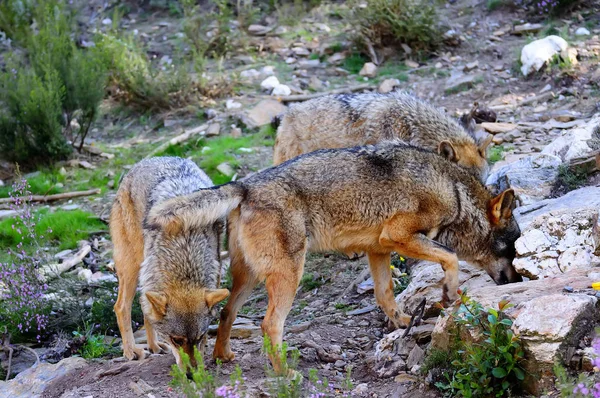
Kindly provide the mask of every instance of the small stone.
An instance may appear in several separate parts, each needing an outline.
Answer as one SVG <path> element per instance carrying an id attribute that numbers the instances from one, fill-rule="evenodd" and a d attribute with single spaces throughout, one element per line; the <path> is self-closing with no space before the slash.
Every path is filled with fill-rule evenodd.
<path id="1" fill-rule="evenodd" d="M 551 90 L 552 88 L 553 87 L 549 84 L 545 85 L 539 93 L 541 94 Z"/>
<path id="2" fill-rule="evenodd" d="M 371 77 L 375 77 L 377 72 L 377 67 L 373 62 L 368 62 L 363 65 L 363 66 L 359 73 L 360 76 Z"/>
<path id="3" fill-rule="evenodd" d="M 575 31 L 575 35 L 578 36 L 586 36 L 590 35 L 590 31 L 584 27 L 580 27 Z"/>
<path id="4" fill-rule="evenodd" d="M 358 385 L 352 391 L 352 396 L 358 395 L 365 394 L 368 392 L 369 388 L 368 384 L 366 383 L 362 383 Z"/>
<path id="5" fill-rule="evenodd" d="M 238 138 L 242 136 L 242 130 L 238 127 L 232 124 L 230 132 L 230 136 L 234 138 Z"/>
<path id="6" fill-rule="evenodd" d="M 232 177 L 235 173 L 235 171 L 231 166 L 230 164 L 225 162 L 226 163 L 222 163 L 217 166 L 217 171 L 218 171 L 222 174 L 228 177 Z"/>
<path id="7" fill-rule="evenodd" d="M 251 109 L 243 119 L 246 125 L 251 128 L 260 127 L 271 123 L 273 117 L 277 116 L 283 113 L 287 110 L 287 107 L 280 102 L 273 99 L 267 99 L 261 101 Z"/>
<path id="8" fill-rule="evenodd" d="M 525 24 L 515 26 L 512 33 L 517 34 L 533 33 L 537 32 L 543 28 L 543 25 L 538 23 L 533 24 L 529 23 L 525 23 Z"/>
<path id="9" fill-rule="evenodd" d="M 206 136 L 208 137 L 213 136 L 218 136 L 220 133 L 220 124 L 218 123 L 212 123 L 208 128 L 206 132 Z"/>
<path id="10" fill-rule="evenodd" d="M 292 64 L 296 63 L 297 61 L 297 59 L 292 57 L 288 57 L 285 59 L 285 63 L 289 65 Z"/>
<path id="11" fill-rule="evenodd" d="M 85 168 L 83 169 L 88 169 L 92 170 L 97 168 L 90 163 L 86 161 L 79 161 L 78 163 L 80 167 Z"/>
<path id="12" fill-rule="evenodd" d="M 56 186 L 54 187 L 60 189 L 64 187 L 64 184 L 59 182 L 60 183 L 57 183 L 53 186 Z"/>
<path id="13" fill-rule="evenodd" d="M 299 61 L 298 62 L 298 67 L 306 69 L 310 69 L 317 68 L 321 66 L 321 63 L 319 59 L 310 60 L 308 59 L 303 59 Z"/>
<path id="14" fill-rule="evenodd" d="M 107 186 L 109 189 L 113 189 L 115 186 L 115 181 L 112 179 L 107 182 Z"/>
<path id="15" fill-rule="evenodd" d="M 322 89 L 323 88 L 323 84 L 321 80 L 316 76 L 311 76 L 308 86 L 313 90 L 318 91 Z"/>
<path id="16" fill-rule="evenodd" d="M 217 112 L 213 109 L 208 109 L 205 111 L 205 115 L 208 120 L 210 120 L 216 117 L 217 116 Z M 237 103 L 231 99 L 229 99 L 226 101 L 226 105 L 227 109 L 230 109 L 229 105 L 230 106 L 233 104 L 239 104 L 240 108 L 241 106 L 241 104 Z"/>
<path id="17" fill-rule="evenodd" d="M 406 362 L 407 366 L 408 369 L 412 369 L 415 365 L 419 365 L 421 364 L 423 360 L 425 355 L 425 351 L 418 346 L 420 345 L 415 345 L 408 357 Z"/>
<path id="18" fill-rule="evenodd" d="M 307 49 L 303 47 L 294 47 L 293 49 L 292 47 L 292 52 L 297 56 L 308 56 L 310 55 L 310 51 Z"/>
<path id="19" fill-rule="evenodd" d="M 238 109 L 242 107 L 242 104 L 233 100 L 234 99 L 230 99 L 226 100 L 226 109 Z"/>
<path id="20" fill-rule="evenodd" d="M 419 63 L 416 62 L 411 60 L 406 60 L 405 63 L 406 66 L 410 68 L 417 68 L 419 67 Z"/>
<path id="21" fill-rule="evenodd" d="M 401 46 L 405 53 L 409 55 L 413 54 L 412 53 L 412 49 L 407 44 L 403 43 L 402 42 Z"/>
<path id="22" fill-rule="evenodd" d="M 272 90 L 280 84 L 279 80 L 274 76 L 270 76 L 261 82 L 261 88 L 268 91 Z"/>
<path id="23" fill-rule="evenodd" d="M 282 84 L 280 84 L 273 88 L 271 95 L 276 96 L 287 96 L 291 94 L 291 90 L 289 86 Z"/>
<path id="24" fill-rule="evenodd" d="M 268 65 L 261 68 L 260 73 L 261 74 L 265 76 L 270 76 L 274 75 L 274 66 Z"/>
<path id="25" fill-rule="evenodd" d="M 93 274 L 91 270 L 87 269 L 83 269 L 79 271 L 77 276 L 78 278 L 79 279 L 83 281 L 88 282 L 91 280 Z"/>
<path id="26" fill-rule="evenodd" d="M 111 25 L 112 24 L 112 20 L 110 18 L 106 18 L 102 20 L 102 24 L 105 26 Z"/>
<path id="27" fill-rule="evenodd" d="M 510 123 L 505 123 L 499 122 L 495 123 L 483 122 L 485 123 L 481 123 L 481 126 L 488 132 L 492 134 L 503 133 L 509 132 L 515 130 L 517 127 L 517 125 Z"/>
<path id="28" fill-rule="evenodd" d="M 378 90 L 379 92 L 385 94 L 393 91 L 396 87 L 400 85 L 400 81 L 397 79 L 386 79 L 379 85 Z"/>
<path id="29" fill-rule="evenodd" d="M 240 77 L 244 78 L 245 79 L 251 80 L 260 76 L 261 74 L 260 72 L 255 69 L 248 69 L 250 70 L 245 70 L 240 73 Z"/>
<path id="30" fill-rule="evenodd" d="M 346 366 L 346 362 L 342 360 L 337 360 L 334 364 L 335 367 L 341 369 L 342 369 Z"/>
<path id="31" fill-rule="evenodd" d="M 569 293 L 573 293 L 574 290 L 573 287 L 567 286 L 566 285 L 563 289 L 564 291 Z"/>
<path id="32" fill-rule="evenodd" d="M 465 71 L 470 71 L 478 67 L 479 64 L 478 61 L 474 61 L 466 64 L 463 69 Z"/>
<path id="33" fill-rule="evenodd" d="M 441 69 L 443 66 L 444 65 L 440 62 L 438 62 L 433 66 L 437 69 Z"/>
<path id="34" fill-rule="evenodd" d="M 273 29 L 273 27 L 269 27 L 257 24 L 253 24 L 248 27 L 248 32 L 252 35 L 259 36 L 264 35 L 269 32 Z"/>

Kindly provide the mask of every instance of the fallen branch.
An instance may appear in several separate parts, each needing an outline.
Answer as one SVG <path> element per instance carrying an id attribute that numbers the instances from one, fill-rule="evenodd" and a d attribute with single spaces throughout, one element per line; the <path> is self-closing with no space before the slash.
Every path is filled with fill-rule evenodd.
<path id="1" fill-rule="evenodd" d="M 192 129 L 184 132 L 184 133 L 172 138 L 159 146 L 149 153 L 145 158 L 149 158 L 154 156 L 161 152 L 162 152 L 172 145 L 177 145 L 187 141 L 194 136 L 206 130 L 209 127 L 205 124 L 200 126 L 199 126 Z"/>
<path id="2" fill-rule="evenodd" d="M 91 251 L 91 245 L 85 245 L 82 249 L 73 256 L 66 259 L 60 264 L 50 264 L 45 266 L 39 270 L 40 278 L 43 281 L 56 278 L 66 271 L 83 261 L 83 260 Z"/>
<path id="3" fill-rule="evenodd" d="M 285 103 L 290 102 L 295 102 L 304 101 L 328 95 L 342 94 L 367 89 L 376 89 L 370 84 L 366 83 L 355 86 L 336 89 L 324 92 L 312 94 L 304 95 L 298 95 L 282 96 L 270 97 L 278 100 Z"/>
<path id="4" fill-rule="evenodd" d="M 50 202 L 60 200 L 93 195 L 98 194 L 102 191 L 99 189 L 92 189 L 92 190 L 69 192 L 64 193 L 49 195 L 35 195 L 27 197 L 21 199 L 25 201 L 38 202 Z M 14 202 L 15 198 L 0 198 L 0 204 L 9 203 Z"/>

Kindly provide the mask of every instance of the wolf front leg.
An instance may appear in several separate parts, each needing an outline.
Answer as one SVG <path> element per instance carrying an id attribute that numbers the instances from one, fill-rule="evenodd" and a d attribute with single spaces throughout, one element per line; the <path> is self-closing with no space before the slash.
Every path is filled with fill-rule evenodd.
<path id="1" fill-rule="evenodd" d="M 383 254 L 377 253 L 368 253 L 369 267 L 374 281 L 375 289 L 375 295 L 377 303 L 382 309 L 396 328 L 400 328 L 408 326 L 411 317 L 401 311 L 396 303 L 393 291 L 393 285 L 390 264 L 390 253 Z"/>
<path id="2" fill-rule="evenodd" d="M 439 223 L 435 223 L 429 220 L 425 216 L 419 217 L 412 215 L 401 215 L 395 217 L 384 225 L 379 241 L 381 245 L 389 248 L 407 257 L 436 262 L 442 266 L 445 274 L 443 285 L 442 304 L 448 305 L 458 298 L 458 259 L 455 253 L 449 248 L 429 238 L 420 231 L 433 231 Z"/>

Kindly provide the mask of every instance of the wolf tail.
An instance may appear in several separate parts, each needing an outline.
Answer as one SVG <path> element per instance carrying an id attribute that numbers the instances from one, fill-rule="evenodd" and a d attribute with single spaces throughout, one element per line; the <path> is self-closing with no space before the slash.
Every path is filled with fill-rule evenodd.
<path id="1" fill-rule="evenodd" d="M 182 228 L 192 228 L 206 226 L 210 225 L 225 217 L 234 209 L 239 205 L 243 198 L 245 190 L 242 186 L 235 182 L 223 185 L 200 190 L 188 195 L 174 198 L 161 203 L 152 209 L 148 215 L 146 221 L 147 228 L 161 228 L 167 230 L 176 231 Z"/>

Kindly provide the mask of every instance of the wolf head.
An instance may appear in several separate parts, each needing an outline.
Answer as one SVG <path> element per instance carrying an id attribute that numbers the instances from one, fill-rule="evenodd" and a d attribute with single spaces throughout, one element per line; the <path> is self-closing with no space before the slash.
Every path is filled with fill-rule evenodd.
<path id="1" fill-rule="evenodd" d="M 487 160 L 487 148 L 491 142 L 493 136 L 489 135 L 487 137 L 481 138 L 473 137 L 475 144 L 471 141 L 464 140 L 451 142 L 446 140 L 441 142 L 438 147 L 438 154 L 455 163 L 469 170 L 476 171 L 478 179 L 485 183 L 489 172 L 489 166 Z"/>
<path id="2" fill-rule="evenodd" d="M 517 273 L 512 264 L 516 254 L 515 246 L 515 242 L 520 236 L 520 229 L 513 215 L 512 211 L 515 205 L 515 197 L 513 189 L 508 189 L 497 196 L 490 199 L 487 205 L 487 218 L 490 224 L 490 231 L 484 243 L 479 251 L 480 254 L 474 262 L 484 268 L 497 284 L 503 284 L 522 281 L 522 277 Z"/>
<path id="3" fill-rule="evenodd" d="M 214 289 L 179 287 L 168 288 L 161 292 L 148 291 L 142 297 L 142 305 L 144 309 L 144 313 L 160 337 L 169 344 L 179 367 L 183 369 L 183 363 L 179 352 L 180 348 L 189 356 L 192 367 L 197 365 L 194 355 L 194 346 L 203 354 L 206 343 L 208 328 L 215 316 L 215 305 L 229 296 L 229 291 L 225 289 Z"/>

